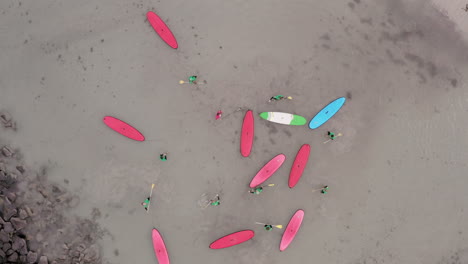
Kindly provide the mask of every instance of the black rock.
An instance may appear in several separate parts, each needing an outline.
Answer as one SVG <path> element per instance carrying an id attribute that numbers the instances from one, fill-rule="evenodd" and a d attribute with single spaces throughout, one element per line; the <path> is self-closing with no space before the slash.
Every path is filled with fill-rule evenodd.
<path id="1" fill-rule="evenodd" d="M 16 194 L 13 192 L 8 192 L 6 195 L 7 198 L 12 202 L 14 202 L 16 199 Z"/>
<path id="2" fill-rule="evenodd" d="M 30 263 L 34 263 L 36 262 L 38 258 L 38 254 L 35 252 L 29 251 L 27 255 L 27 262 Z"/>
<path id="3" fill-rule="evenodd" d="M 22 249 L 22 248 L 26 246 L 26 244 L 25 240 L 19 237 L 15 236 L 13 239 L 12 248 L 13 250 L 18 251 Z"/>
<path id="4" fill-rule="evenodd" d="M 15 208 L 11 206 L 5 205 L 3 214 L 3 218 L 5 221 L 9 221 L 11 217 L 17 214 L 17 212 L 16 208 Z"/>
<path id="5" fill-rule="evenodd" d="M 48 260 L 46 256 L 41 256 L 39 259 L 38 264 L 48 264 Z"/>
<path id="6" fill-rule="evenodd" d="M 28 238 L 27 241 L 27 248 L 32 251 L 36 251 L 36 252 L 40 251 L 41 247 L 40 248 L 40 243 L 32 238 Z"/>
<path id="7" fill-rule="evenodd" d="M 16 169 L 22 174 L 24 174 L 25 170 L 23 166 L 16 166 Z"/>
<path id="8" fill-rule="evenodd" d="M 26 244 L 25 246 L 20 249 L 19 252 L 20 255 L 27 256 L 28 252 L 28 248 Z"/>
<path id="9" fill-rule="evenodd" d="M 7 258 L 6 257 L 6 255 L 4 251 L 0 249 L 0 260 Z"/>
<path id="10" fill-rule="evenodd" d="M 1 150 L 2 154 L 6 157 L 12 157 L 14 153 L 9 146 L 4 146 Z"/>
<path id="11" fill-rule="evenodd" d="M 10 188 L 16 183 L 17 179 L 17 175 L 13 173 L 8 173 L 4 171 L 0 171 L 0 185 L 8 189 Z"/>
<path id="12" fill-rule="evenodd" d="M 12 255 L 15 251 L 12 249 L 10 249 L 6 251 L 6 255 L 8 256 Z"/>
<path id="13" fill-rule="evenodd" d="M 3 244 L 2 249 L 5 253 L 8 249 L 11 249 L 11 244 L 8 242 L 4 243 Z"/>
<path id="14" fill-rule="evenodd" d="M 25 209 L 19 209 L 19 218 L 21 219 L 25 219 L 29 216 Z"/>
<path id="15" fill-rule="evenodd" d="M 4 124 L 10 123 L 12 121 L 12 117 L 10 113 L 5 111 L 1 111 L 3 112 L 0 112 L 0 121 Z"/>
<path id="16" fill-rule="evenodd" d="M 8 261 L 13 262 L 17 262 L 18 258 L 18 254 L 16 252 L 12 252 L 14 253 L 10 255 L 7 259 Z"/>
<path id="17" fill-rule="evenodd" d="M 27 213 L 30 217 L 35 216 L 35 213 L 34 212 L 30 207 L 26 206 L 24 207 Z"/>
<path id="18" fill-rule="evenodd" d="M 15 218 L 11 218 L 10 221 L 15 229 L 18 230 L 20 230 L 24 228 L 27 224 L 27 222 L 26 221 L 19 218 L 13 217 Z"/>
<path id="19" fill-rule="evenodd" d="M 11 223 L 10 222 L 6 222 L 3 224 L 3 228 L 6 233 L 10 233 L 14 232 L 14 229 Z"/>
<path id="20" fill-rule="evenodd" d="M 80 252 L 84 251 L 86 248 L 87 247 L 83 244 L 80 244 L 77 248 L 76 250 Z"/>
<path id="21" fill-rule="evenodd" d="M 6 243 L 10 241 L 10 237 L 3 229 L 1 230 L 0 231 L 0 241 L 4 243 Z"/>
<path id="22" fill-rule="evenodd" d="M 16 122 L 12 121 L 10 122 L 9 122 L 5 124 L 4 125 L 5 128 L 12 128 L 15 132 L 17 128 Z"/>
<path id="23" fill-rule="evenodd" d="M 92 246 L 86 249 L 83 253 L 84 253 L 84 257 L 83 259 L 85 263 L 96 263 L 99 258 L 99 250 L 97 246 L 96 245 L 92 245 Z"/>

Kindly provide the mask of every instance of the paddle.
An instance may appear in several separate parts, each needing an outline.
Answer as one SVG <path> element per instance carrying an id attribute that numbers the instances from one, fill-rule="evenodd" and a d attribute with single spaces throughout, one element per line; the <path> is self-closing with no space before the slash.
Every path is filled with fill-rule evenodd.
<path id="1" fill-rule="evenodd" d="M 328 186 L 324 186 L 324 187 L 318 189 L 314 189 L 310 192 L 322 191 L 320 190 L 328 189 Z"/>
<path id="2" fill-rule="evenodd" d="M 326 141 L 322 143 L 325 144 L 329 142 L 330 141 L 332 140 L 330 139 L 329 139 Z M 336 137 L 339 137 L 344 135 L 340 133 L 339 133 L 338 134 Z"/>
<path id="3" fill-rule="evenodd" d="M 150 200 L 149 200 L 147 213 L 149 213 L 151 201 L 152 193 L 153 189 L 155 184 L 153 182 L 151 189 L 150 194 L 149 198 L 150 196 Z"/>
<path id="4" fill-rule="evenodd" d="M 254 188 L 250 188 L 252 189 L 256 189 L 258 187 L 272 187 L 276 185 L 274 184 L 267 184 L 269 185 L 262 186 L 258 186 Z"/>
<path id="5" fill-rule="evenodd" d="M 271 226 L 275 227 L 279 229 L 282 229 L 284 227 L 281 225 L 273 225 Z M 268 224 L 256 222 L 256 224 L 266 225 Z"/>
<path id="6" fill-rule="evenodd" d="M 186 81 L 181 80 L 180 79 L 179 84 L 182 84 L 191 83 Z M 193 82 L 190 84 L 197 84 L 201 83 L 197 81 L 194 83 Z"/>
<path id="7" fill-rule="evenodd" d="M 222 116 L 224 116 L 223 119 L 225 119 L 229 116 L 235 113 L 240 111 L 245 110 L 248 108 L 246 107 L 238 107 L 236 110 L 229 113 L 225 115 Z"/>

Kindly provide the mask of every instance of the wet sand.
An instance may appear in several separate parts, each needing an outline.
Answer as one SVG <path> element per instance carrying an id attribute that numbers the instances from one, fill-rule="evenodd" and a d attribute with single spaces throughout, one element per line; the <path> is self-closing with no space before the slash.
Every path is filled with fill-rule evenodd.
<path id="1" fill-rule="evenodd" d="M 103 257 L 108 263 L 155 262 L 150 235 L 153 225 L 164 235 L 172 263 L 299 263 L 305 260 L 334 263 L 464 263 L 468 261 L 466 195 L 467 140 L 462 136 L 468 124 L 465 120 L 468 103 L 466 97 L 467 43 L 462 32 L 467 32 L 464 3 L 381 1 L 318 2 L 295 1 L 272 1 L 199 2 L 55 1 L 7 1 L 0 4 L 1 63 L 0 68 L 0 106 L 11 113 L 19 125 L 17 131 L 2 130 L 1 140 L 20 149 L 29 167 L 48 166 L 48 180 L 61 184 L 80 197 L 80 204 L 71 214 L 89 218 L 96 207 L 102 216 L 96 221 L 110 233 L 102 241 Z M 325 125 L 314 131 L 307 128 L 276 125 L 256 118 L 255 142 L 251 158 L 241 158 L 239 151 L 239 136 L 243 114 L 234 110 L 244 106 L 256 112 L 279 111 L 299 114 L 309 119 L 327 103 L 340 96 L 349 97 L 343 109 Z M 261 166 L 279 152 L 288 156 L 285 164 L 270 180 L 277 185 L 258 196 L 247 195 L 248 183 Z M 305 219 L 297 238 L 285 252 L 278 252 L 281 231 L 265 232 L 255 221 L 285 225 L 298 208 L 305 209 Z M 287 186 L 287 176 L 297 150 L 304 142 L 312 145 L 311 158 L 301 182 L 291 191 Z M 162 42 L 145 20 L 145 13 L 152 8 L 165 19 L 179 41 L 179 50 L 173 50 Z M 225 250 L 215 251 L 208 248 L 209 243 L 221 236 L 241 229 L 254 229 L 258 235 L 250 242 Z M 101 121 L 104 115 L 115 116 L 137 127 L 149 140 L 142 143 L 129 140 L 111 131 Z M 221 193 L 222 206 L 202 210 L 197 203 L 203 193 Z M 156 183 L 150 215 L 139 205 L 147 196 L 152 182 Z M 178 81 L 193 74 L 208 82 L 197 86 L 179 85 Z M 293 95 L 293 100 L 268 104 L 267 99 L 276 94 Z M 341 132 L 344 136 L 324 145 L 326 130 Z M 325 195 L 309 191 L 325 184 L 330 185 L 331 191 Z M 217 121 L 213 119 L 218 108 L 230 115 Z M 163 152 L 169 152 L 169 161 L 161 162 L 157 157 Z"/>

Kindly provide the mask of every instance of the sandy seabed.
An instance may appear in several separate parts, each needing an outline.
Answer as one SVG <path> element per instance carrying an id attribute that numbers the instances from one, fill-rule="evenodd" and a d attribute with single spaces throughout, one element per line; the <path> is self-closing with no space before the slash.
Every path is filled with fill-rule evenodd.
<path id="1" fill-rule="evenodd" d="M 0 143 L 21 154 L 21 159 L 2 157 L 20 162 L 30 174 L 21 176 L 33 182 L 17 186 L 16 199 L 31 202 L 45 198 L 37 189 L 40 184 L 54 196 L 53 185 L 66 195 L 55 211 L 75 227 L 81 221 L 96 235 L 86 248 L 98 249 L 99 262 L 110 263 L 155 263 L 150 231 L 155 226 L 164 236 L 172 263 L 350 263 L 467 263 L 468 193 L 466 140 L 467 87 L 464 74 L 467 70 L 466 13 L 462 1 L 381 0 L 317 1 L 82 1 L 8 1 L 0 2 L 0 110 L 9 112 L 16 123 L 16 128 L 1 128 Z M 254 110 L 255 115 L 266 110 L 299 114 L 309 119 L 331 100 L 346 96 L 348 101 L 338 114 L 318 130 L 273 124 L 256 117 L 254 147 L 249 159 L 239 155 L 239 137 L 243 114 L 238 108 Z M 270 181 L 276 185 L 257 196 L 248 194 L 248 183 L 261 166 L 279 152 L 286 155 L 286 162 Z M 278 251 L 282 230 L 267 232 L 254 222 L 266 222 L 285 225 L 297 208 L 305 211 L 304 222 L 296 238 L 285 252 Z M 299 184 L 293 190 L 287 187 L 287 177 L 296 152 L 304 142 L 312 146 L 308 166 Z M 180 44 L 177 50 L 170 49 L 154 32 L 145 19 L 147 10 L 154 10 L 166 21 Z M 107 115 L 118 117 L 139 129 L 148 139 L 144 142 L 131 141 L 110 130 L 100 121 Z M 253 229 L 257 235 L 249 242 L 224 250 L 210 250 L 207 245 L 221 236 L 241 229 Z M 200 199 L 217 193 L 221 195 L 222 205 L 204 209 L 199 206 Z M 149 192 L 152 182 L 156 185 L 149 215 L 139 206 Z M 76 231 L 64 223 L 63 236 L 41 238 L 61 243 Z M 323 145 L 328 129 L 344 134 L 335 141 Z M 277 94 L 292 95 L 293 99 L 268 104 L 268 98 Z M 200 85 L 177 84 L 190 75 L 199 75 Z M 331 189 L 325 196 L 310 190 L 328 184 Z M 49 255 L 49 263 L 60 254 L 50 249 L 38 255 Z M 161 152 L 169 152 L 169 161 L 161 162 L 158 157 Z M 219 109 L 223 109 L 224 117 L 215 121 L 214 116 Z M 59 234 L 52 228 L 42 234 Z"/>

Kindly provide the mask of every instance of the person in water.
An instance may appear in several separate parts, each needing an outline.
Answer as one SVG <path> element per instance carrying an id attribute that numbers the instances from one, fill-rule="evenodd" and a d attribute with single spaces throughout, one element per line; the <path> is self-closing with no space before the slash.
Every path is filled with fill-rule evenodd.
<path id="1" fill-rule="evenodd" d="M 160 154 L 160 160 L 163 161 L 167 161 L 167 153 L 164 153 Z"/>
<path id="2" fill-rule="evenodd" d="M 216 115 L 216 120 L 220 119 L 222 115 L 223 112 L 220 110 L 219 110 Z"/>
<path id="3" fill-rule="evenodd" d="M 265 224 L 264 227 L 266 231 L 271 231 L 273 228 L 273 226 L 268 224 Z"/>
<path id="4" fill-rule="evenodd" d="M 329 192 L 327 192 L 329 188 L 328 186 L 324 186 L 321 191 L 322 194 L 326 194 Z"/>
<path id="5" fill-rule="evenodd" d="M 271 97 L 269 100 L 269 102 L 273 101 L 277 101 L 281 100 L 285 98 L 283 95 L 278 95 Z"/>
<path id="6" fill-rule="evenodd" d="M 216 199 L 210 200 L 209 203 L 210 201 L 210 205 L 215 206 L 221 205 L 220 204 L 220 198 L 218 193 L 216 196 Z"/>
<path id="7" fill-rule="evenodd" d="M 336 137 L 334 133 L 330 131 L 328 131 L 327 134 L 330 139 L 330 140 L 334 140 Z"/>
<path id="8" fill-rule="evenodd" d="M 147 212 L 148 211 L 148 207 L 150 203 L 150 197 L 148 197 L 145 201 L 140 204 L 144 207 L 144 208 Z"/>
<path id="9" fill-rule="evenodd" d="M 263 191 L 263 187 L 261 186 L 257 186 L 259 187 L 253 188 L 249 191 L 251 194 L 257 194 L 257 195 L 261 193 Z"/>
<path id="10" fill-rule="evenodd" d="M 188 79 L 190 84 L 197 84 L 196 80 L 197 78 L 197 76 L 190 76 Z"/>

